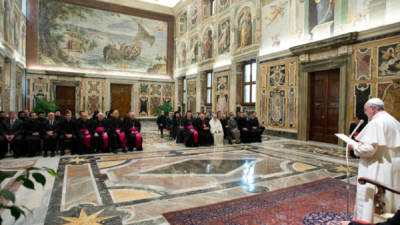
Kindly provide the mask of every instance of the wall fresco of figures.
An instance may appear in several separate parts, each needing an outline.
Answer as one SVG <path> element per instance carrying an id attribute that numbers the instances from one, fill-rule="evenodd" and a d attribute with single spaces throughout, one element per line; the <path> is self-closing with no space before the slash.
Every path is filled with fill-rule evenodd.
<path id="1" fill-rule="evenodd" d="M 105 80 L 101 79 L 91 79 L 83 78 L 82 81 L 81 105 L 81 110 L 88 112 L 89 115 L 92 115 L 94 111 L 104 112 L 107 111 L 106 107 L 107 99 L 106 84 Z"/>
<path id="2" fill-rule="evenodd" d="M 252 46 L 251 50 L 258 50 L 261 56 L 299 45 L 349 32 L 368 29 L 400 21 L 400 14 L 396 11 L 400 6 L 400 0 L 378 0 L 374 1 L 362 0 L 337 1 L 333 0 L 305 0 L 301 1 L 279 0 L 242 1 L 238 0 L 216 0 L 216 14 L 210 17 L 207 1 L 189 1 L 178 14 L 177 23 L 179 27 L 176 36 L 177 46 L 181 46 L 176 57 L 176 68 L 180 69 L 212 58 L 219 59 L 221 55 L 228 57 L 243 54 L 242 49 Z M 395 50 L 400 46 L 381 46 L 380 53 L 379 76 L 387 76 L 398 71 Z M 358 65 L 358 76 L 368 76 L 369 72 L 362 65 L 371 58 L 368 49 L 360 50 L 357 57 L 362 58 Z M 191 44 L 197 35 L 201 43 L 201 56 L 196 60 L 194 54 L 186 54 L 197 47 Z M 386 63 L 388 58 L 394 58 Z M 261 12 L 256 11 L 260 8 Z"/>
<path id="3" fill-rule="evenodd" d="M 259 95 L 258 99 L 262 99 L 258 102 L 258 106 L 260 114 L 259 117 L 260 123 L 264 124 L 269 128 L 282 128 L 290 130 L 296 130 L 297 126 L 298 90 L 297 86 L 298 74 L 298 58 L 288 58 L 266 63 L 260 63 L 259 67 L 260 75 Z"/>
<path id="4" fill-rule="evenodd" d="M 0 0 L 0 41 L 4 40 L 4 43 L 8 45 L 12 49 L 16 50 L 20 56 L 25 57 L 26 47 L 26 19 L 22 11 L 22 6 L 17 1 L 11 0 Z"/>
<path id="5" fill-rule="evenodd" d="M 186 111 L 189 111 L 196 112 L 196 78 L 186 79 Z"/>
<path id="6" fill-rule="evenodd" d="M 26 95 L 27 109 L 32 110 L 33 108 L 39 100 L 43 99 L 47 100 L 51 100 L 50 97 L 50 79 L 46 76 L 36 76 L 28 75 L 27 78 L 27 90 Z"/>
<path id="7" fill-rule="evenodd" d="M 39 0 L 39 21 L 38 34 L 39 38 L 38 49 L 38 61 L 40 65 L 48 66 L 67 67 L 82 69 L 111 70 L 157 74 L 167 74 L 167 44 L 168 24 L 164 21 L 133 16 L 74 5 L 53 0 Z M 46 11 L 51 11 L 55 13 L 42 13 Z M 92 24 L 96 24 L 95 28 Z"/>
<path id="8" fill-rule="evenodd" d="M 219 72 L 214 74 L 214 79 L 213 83 L 214 93 L 215 98 L 214 101 L 214 106 L 213 111 L 216 112 L 229 113 L 229 102 L 230 84 L 230 80 L 231 72 L 229 71 L 225 71 L 223 72 Z"/>
<path id="9" fill-rule="evenodd" d="M 210 59 L 214 59 L 221 56 L 226 57 L 237 54 L 242 54 L 244 49 L 247 49 L 261 42 L 260 18 L 256 13 L 256 9 L 260 2 L 255 0 L 244 1 L 220 0 L 216 0 L 216 15 L 210 16 L 210 6 L 208 1 L 194 1 L 190 2 L 177 14 L 176 21 L 177 28 L 176 31 L 176 63 L 175 65 L 177 69 L 192 66 L 201 63 L 212 63 Z"/>
<path id="10" fill-rule="evenodd" d="M 386 110 L 399 120 L 400 118 L 400 104 L 399 106 L 400 97 L 400 37 L 389 39 L 369 42 L 353 46 L 353 69 L 354 73 L 352 77 L 352 96 L 350 104 L 350 117 L 348 122 L 351 123 L 352 117 L 357 116 L 366 120 L 363 107 L 366 101 L 370 98 L 377 97 L 382 99 L 385 103 Z"/>
<path id="11" fill-rule="evenodd" d="M 138 109 L 139 116 L 143 117 L 152 116 L 157 116 L 158 107 L 166 102 L 170 103 L 173 107 L 174 93 L 174 85 L 170 83 L 143 82 L 139 82 L 138 89 L 139 102 Z"/>

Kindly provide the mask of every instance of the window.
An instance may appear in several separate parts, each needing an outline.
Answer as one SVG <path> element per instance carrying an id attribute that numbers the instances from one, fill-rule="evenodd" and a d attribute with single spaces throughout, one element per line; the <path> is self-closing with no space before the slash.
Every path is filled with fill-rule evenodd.
<path id="1" fill-rule="evenodd" d="M 243 104 L 252 105 L 254 105 L 256 101 L 256 87 L 257 67 L 256 62 L 250 62 L 244 64 L 244 71 L 243 94 Z"/>
<path id="2" fill-rule="evenodd" d="M 216 5 L 216 0 L 210 0 L 210 16 L 211 16 L 215 15 Z"/>
<path id="3" fill-rule="evenodd" d="M 186 93 L 187 88 L 186 83 L 186 78 L 184 78 L 183 81 L 183 106 L 187 105 L 186 104 L 186 96 L 187 98 Z"/>
<path id="4" fill-rule="evenodd" d="M 206 82 L 207 80 L 206 91 L 206 105 L 210 106 L 212 103 L 212 72 L 210 71 L 211 72 L 207 72 L 207 78 Z"/>

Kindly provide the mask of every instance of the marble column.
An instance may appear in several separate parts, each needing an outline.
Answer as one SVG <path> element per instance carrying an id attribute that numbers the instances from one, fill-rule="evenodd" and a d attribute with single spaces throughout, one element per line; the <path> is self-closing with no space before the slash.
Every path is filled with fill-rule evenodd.
<path id="1" fill-rule="evenodd" d="M 196 78 L 196 112 L 200 112 L 201 108 L 201 96 L 202 98 L 201 94 L 202 90 L 200 89 L 202 88 L 201 85 L 202 84 L 201 73 L 197 73 Z"/>
<path id="2" fill-rule="evenodd" d="M 13 60 L 11 60 L 9 64 L 10 66 L 10 103 L 10 109 L 11 111 L 15 111 L 17 110 L 16 101 L 17 100 L 16 97 L 16 62 Z"/>
<path id="3" fill-rule="evenodd" d="M 236 63 L 232 63 L 231 68 L 230 84 L 229 103 L 229 112 L 236 112 L 237 92 L 237 74 Z"/>
<path id="4" fill-rule="evenodd" d="M 106 107 L 105 111 L 108 111 L 111 107 L 111 84 L 110 79 L 106 79 L 106 92 L 107 98 L 106 103 Z"/>

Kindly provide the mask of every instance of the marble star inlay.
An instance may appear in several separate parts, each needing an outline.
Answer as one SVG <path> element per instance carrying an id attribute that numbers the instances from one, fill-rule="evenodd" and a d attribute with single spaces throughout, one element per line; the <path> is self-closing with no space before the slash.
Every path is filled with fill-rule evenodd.
<path id="1" fill-rule="evenodd" d="M 84 209 L 81 209 L 81 211 L 79 217 L 65 217 L 59 216 L 60 218 L 69 222 L 70 223 L 66 223 L 63 225 L 101 225 L 100 223 L 96 223 L 115 217 L 116 216 L 102 217 L 96 217 L 104 211 L 104 209 L 97 212 L 89 216 L 86 213 Z"/>
<path id="2" fill-rule="evenodd" d="M 74 163 L 78 164 L 82 162 L 86 162 L 86 159 L 80 158 L 72 158 L 74 159 L 69 159 L 68 162 L 70 163 Z"/>

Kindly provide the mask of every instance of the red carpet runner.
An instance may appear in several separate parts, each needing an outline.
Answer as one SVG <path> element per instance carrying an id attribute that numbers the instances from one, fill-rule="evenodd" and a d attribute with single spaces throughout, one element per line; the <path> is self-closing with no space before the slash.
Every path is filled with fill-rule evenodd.
<path id="1" fill-rule="evenodd" d="M 346 198 L 347 194 L 346 187 L 346 183 L 330 178 L 329 178 L 291 187 L 263 193 L 252 196 L 200 207 L 165 213 L 163 215 L 171 225 L 177 225 L 265 225 L 269 224 L 278 225 L 296 225 L 301 224 L 310 225 L 335 224 L 331 222 L 346 220 Z M 350 211 L 352 215 L 356 189 L 354 185 L 350 185 L 350 202 L 351 204 Z"/>

